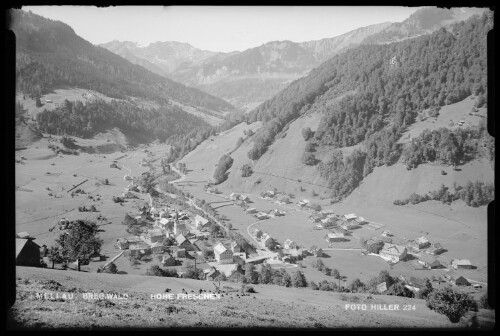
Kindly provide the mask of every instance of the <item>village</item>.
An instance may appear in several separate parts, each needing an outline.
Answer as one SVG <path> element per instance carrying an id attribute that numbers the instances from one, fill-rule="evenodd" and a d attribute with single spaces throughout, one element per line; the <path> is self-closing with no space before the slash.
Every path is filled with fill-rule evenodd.
<path id="1" fill-rule="evenodd" d="M 424 278 L 431 278 L 438 286 L 442 283 L 467 288 L 472 292 L 476 292 L 483 287 L 480 282 L 465 278 L 474 267 L 468 259 L 447 259 L 445 248 L 438 242 L 431 242 L 424 236 L 409 239 L 394 236 L 384 225 L 372 222 L 355 214 L 338 214 L 306 199 L 292 202 L 290 195 L 271 190 L 261 193 L 259 199 L 278 205 L 288 210 L 273 209 L 266 211 L 261 211 L 254 207 L 249 196 L 234 192 L 225 197 L 211 184 L 206 185 L 205 192 L 225 198 L 227 205 L 238 207 L 257 220 L 252 224 L 261 224 L 271 219 L 289 216 L 299 211 L 308 215 L 309 226 L 315 231 L 324 231 L 323 240 L 309 246 L 286 237 L 274 237 L 264 230 L 257 228 L 252 231 L 250 237 L 256 248 L 249 243 L 245 248 L 224 232 L 228 230 L 228 225 L 222 223 L 208 214 L 200 215 L 201 208 L 181 209 L 157 197 L 152 197 L 129 172 L 123 179 L 129 183 L 120 197 L 113 196 L 113 201 L 118 204 L 126 199 L 139 199 L 138 194 L 147 194 L 151 200 L 138 208 L 135 214 L 125 214 L 123 223 L 129 227 L 130 236 L 116 237 L 113 245 L 117 254 L 109 260 L 109 256 L 95 254 L 69 264 L 68 269 L 80 269 L 78 264 L 87 265 L 91 262 L 101 263 L 97 272 L 104 271 L 120 257 L 125 257 L 133 268 L 142 262 L 159 265 L 169 276 L 184 277 L 210 281 L 223 280 L 239 282 L 244 277 L 246 264 L 254 264 L 258 272 L 265 264 L 277 269 L 304 269 L 303 262 L 312 259 L 335 258 L 334 252 L 344 250 L 363 258 L 380 258 L 391 268 L 398 264 L 404 264 L 404 270 L 420 270 L 418 278 L 411 272 L 407 275 L 400 274 L 400 278 L 408 289 L 417 292 L 425 285 Z M 39 247 L 27 232 L 19 232 L 16 238 L 16 258 L 18 265 L 51 265 L 47 245 Z M 144 149 L 149 159 L 144 158 L 138 165 L 154 171 L 152 154 Z M 70 222 L 64 217 L 57 222 L 60 230 L 66 230 Z M 382 294 L 388 289 L 384 282 L 377 286 L 378 293 Z M 344 248 L 343 243 L 355 241 L 357 247 Z M 440 272 L 440 276 L 424 274 L 425 270 Z M 116 159 L 108 167 L 118 168 Z M 42 259 L 36 258 L 37 251 Z"/>

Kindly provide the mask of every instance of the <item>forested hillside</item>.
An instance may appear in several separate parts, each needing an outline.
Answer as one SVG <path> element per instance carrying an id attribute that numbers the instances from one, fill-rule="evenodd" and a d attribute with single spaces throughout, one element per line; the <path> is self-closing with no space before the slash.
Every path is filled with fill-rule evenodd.
<path id="1" fill-rule="evenodd" d="M 135 65 L 103 48 L 95 46 L 75 34 L 72 28 L 62 22 L 50 20 L 37 15 L 19 10 L 11 10 L 11 27 L 16 36 L 16 80 L 17 90 L 27 94 L 33 98 L 39 97 L 54 88 L 66 85 L 71 86 L 77 86 L 97 91 L 113 98 L 124 99 L 130 96 L 139 97 L 150 100 L 162 105 L 170 100 L 174 100 L 184 104 L 208 109 L 218 112 L 235 111 L 234 107 L 223 100 L 212 96 L 199 90 L 188 87 L 153 73 L 140 66 Z"/>
<path id="2" fill-rule="evenodd" d="M 45 110 L 37 115 L 37 120 L 39 127 L 43 132 L 60 135 L 66 134 L 86 138 L 91 137 L 110 128 L 117 127 L 126 132 L 139 132 L 152 140 L 158 139 L 162 142 L 173 136 L 186 133 L 186 128 L 198 131 L 209 126 L 200 119 L 173 106 L 163 107 L 156 109 L 148 109 L 140 108 L 130 103 L 113 100 L 110 104 L 100 100 L 85 103 L 79 102 L 71 102 L 66 100 L 64 105 L 53 110 Z"/>
<path id="3" fill-rule="evenodd" d="M 486 102 L 487 75 L 486 70 L 487 32 L 493 27 L 491 12 L 451 26 L 448 30 L 443 28 L 433 34 L 401 42 L 384 45 L 364 45 L 348 51 L 331 59 L 312 71 L 307 77 L 297 80 L 273 98 L 267 101 L 247 115 L 247 122 L 262 120 L 266 126 L 257 133 L 253 147 L 248 153 L 248 158 L 258 160 L 286 125 L 300 116 L 310 112 L 321 112 L 323 116 L 318 129 L 308 140 L 312 147 L 331 149 L 329 157 L 317 165 L 328 186 L 333 188 L 332 197 L 337 200 L 347 196 L 374 167 L 386 164 L 390 165 L 399 160 L 404 147 L 397 142 L 404 130 L 415 121 L 417 113 L 428 108 L 439 114 L 439 107 L 460 101 L 471 95 L 481 96 L 477 101 Z M 346 158 L 332 149 L 356 145 L 362 143 L 361 147 Z M 476 140 L 486 142 L 487 133 L 482 130 L 470 130 Z M 304 164 L 317 164 L 313 153 L 308 153 Z M 338 104 L 331 104 L 332 99 L 349 92 L 353 93 L 341 99 Z M 454 152 L 452 156 L 459 162 L 468 160 Z M 439 151 L 455 151 L 456 146 L 443 147 Z M 468 155 L 480 155 L 482 151 L 466 151 Z M 420 140 L 425 142 L 429 137 L 424 137 Z M 454 164 L 444 159 L 443 163 Z"/>

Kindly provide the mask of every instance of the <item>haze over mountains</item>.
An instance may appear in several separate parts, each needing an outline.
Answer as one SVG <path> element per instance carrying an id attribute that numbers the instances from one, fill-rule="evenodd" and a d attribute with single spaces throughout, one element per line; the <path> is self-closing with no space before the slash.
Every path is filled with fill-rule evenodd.
<path id="1" fill-rule="evenodd" d="M 482 13 L 486 9 L 476 8 L 461 8 L 443 9 L 433 7 L 420 9 L 403 22 L 393 23 L 382 23 L 360 28 L 339 36 L 313 41 L 298 43 L 290 41 L 272 41 L 260 46 L 240 52 L 223 53 L 200 50 L 186 43 L 172 42 L 157 42 L 144 47 L 129 41 L 114 41 L 100 45 L 134 63 L 141 65 L 156 73 L 173 79 L 186 85 L 198 88 L 215 96 L 222 98 L 236 106 L 246 110 L 250 110 L 271 97 L 296 79 L 305 76 L 309 71 L 335 55 L 350 48 L 363 44 L 380 44 L 398 41 L 430 33 L 442 27 L 467 18 L 473 15 Z"/>

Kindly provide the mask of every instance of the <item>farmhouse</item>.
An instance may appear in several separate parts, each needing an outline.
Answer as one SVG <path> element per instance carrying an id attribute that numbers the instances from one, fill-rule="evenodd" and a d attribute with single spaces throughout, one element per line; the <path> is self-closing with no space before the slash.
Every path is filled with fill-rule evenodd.
<path id="1" fill-rule="evenodd" d="M 354 214 L 346 214 L 344 215 L 343 215 L 342 219 L 345 221 L 353 221 L 358 217 Z"/>
<path id="2" fill-rule="evenodd" d="M 317 247 L 318 246 L 313 245 L 309 250 L 309 252 L 313 255 L 317 257 L 322 257 L 323 255 L 323 251 L 322 249 Z"/>
<path id="3" fill-rule="evenodd" d="M 250 198 L 249 197 L 245 195 L 241 195 L 239 199 L 240 200 L 246 203 L 249 203 L 250 202 Z"/>
<path id="4" fill-rule="evenodd" d="M 419 263 L 428 268 L 435 269 L 442 268 L 443 266 L 440 261 L 439 261 L 434 257 L 430 256 L 427 254 L 421 254 L 419 257 Z"/>
<path id="5" fill-rule="evenodd" d="M 257 213 L 257 209 L 253 208 L 249 208 L 245 211 L 249 214 Z"/>
<path id="6" fill-rule="evenodd" d="M 296 204 L 299 205 L 297 206 L 303 207 L 307 206 L 310 202 L 309 200 L 305 199 L 304 199 Z"/>
<path id="7" fill-rule="evenodd" d="M 415 248 L 422 249 L 430 246 L 430 244 L 429 240 L 425 237 L 419 237 L 414 240 L 413 244 Z"/>
<path id="8" fill-rule="evenodd" d="M 330 243 L 332 242 L 336 242 L 343 241 L 345 240 L 345 236 L 343 232 L 338 232 L 336 233 L 329 233 L 327 236 L 326 241 Z"/>
<path id="9" fill-rule="evenodd" d="M 407 256 L 407 251 L 406 247 L 398 245 L 392 244 L 384 244 L 384 246 L 380 252 L 379 253 L 380 256 L 385 259 L 388 259 L 394 262 L 405 260 Z"/>
<path id="10" fill-rule="evenodd" d="M 24 239 L 20 238 L 16 238 L 16 265 L 25 266 L 40 267 L 40 246 L 33 242 L 33 238 L 26 238 Z"/>
<path id="11" fill-rule="evenodd" d="M 148 230 L 145 237 L 149 242 L 154 243 L 158 242 L 162 242 L 165 237 L 165 234 L 160 230 L 162 229 L 151 229 L 153 230 Z"/>
<path id="12" fill-rule="evenodd" d="M 221 242 L 220 242 L 215 245 L 214 250 L 215 258 L 219 264 L 223 264 L 232 263 L 233 261 L 233 254 L 231 250 L 226 248 Z"/>
<path id="13" fill-rule="evenodd" d="M 381 235 L 385 237 L 390 237 L 394 235 L 388 230 L 384 230 Z"/>
<path id="14" fill-rule="evenodd" d="M 434 255 L 438 255 L 444 252 L 445 251 L 441 244 L 439 243 L 434 243 L 428 248 L 426 252 Z"/>
<path id="15" fill-rule="evenodd" d="M 141 243 L 137 244 L 134 244 L 129 246 L 130 254 L 131 256 L 136 257 L 140 257 L 144 255 L 149 254 L 151 251 L 150 247 L 148 245 Z"/>
<path id="16" fill-rule="evenodd" d="M 469 286 L 472 284 L 469 281 L 462 276 L 460 276 L 454 280 L 455 284 L 455 285 L 460 286 Z"/>
<path id="17" fill-rule="evenodd" d="M 286 214 L 278 209 L 273 209 L 275 210 L 271 210 L 270 213 L 271 215 L 276 216 L 283 216 Z"/>
<path id="18" fill-rule="evenodd" d="M 295 242 L 289 239 L 288 239 L 286 240 L 285 240 L 284 244 L 284 248 L 287 249 L 296 249 L 298 246 Z"/>
<path id="19" fill-rule="evenodd" d="M 179 234 L 175 239 L 178 247 L 181 248 L 187 249 L 191 247 L 191 243 L 190 242 L 183 234 Z"/>
<path id="20" fill-rule="evenodd" d="M 210 224 L 209 220 L 206 219 L 198 215 L 196 215 L 194 219 L 194 223 L 196 227 L 197 228 L 199 229 L 203 227 L 209 226 Z"/>
<path id="21" fill-rule="evenodd" d="M 176 260 L 174 256 L 169 253 L 162 256 L 161 265 L 162 263 L 163 267 L 174 266 L 176 265 Z"/>
<path id="22" fill-rule="evenodd" d="M 256 214 L 255 213 L 255 217 L 260 220 L 268 219 L 269 217 L 269 215 L 265 213 L 261 212 L 260 212 Z"/>
<path id="23" fill-rule="evenodd" d="M 231 250 L 233 253 L 242 252 L 244 251 L 242 247 L 235 241 L 234 241 L 230 243 Z"/>
<path id="24" fill-rule="evenodd" d="M 472 265 L 470 261 L 466 259 L 454 259 L 452 262 L 452 267 L 457 270 L 460 269 L 472 269 Z"/>
<path id="25" fill-rule="evenodd" d="M 286 205 L 287 204 L 291 203 L 289 196 L 285 195 L 279 195 L 277 198 L 278 203 Z"/>
<path id="26" fill-rule="evenodd" d="M 358 217 L 353 220 L 356 222 L 360 225 L 368 223 L 368 221 L 367 221 L 362 217 Z"/>
<path id="27" fill-rule="evenodd" d="M 342 228 L 346 230 L 350 230 L 354 229 L 359 228 L 359 225 L 355 222 L 357 221 L 347 221 L 349 222 L 344 222 L 341 226 Z"/>

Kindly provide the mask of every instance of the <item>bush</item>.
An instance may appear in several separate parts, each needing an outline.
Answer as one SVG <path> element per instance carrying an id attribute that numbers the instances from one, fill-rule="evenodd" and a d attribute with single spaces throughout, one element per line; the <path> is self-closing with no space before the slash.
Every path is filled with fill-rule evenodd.
<path id="1" fill-rule="evenodd" d="M 487 293 L 484 293 L 478 300 L 478 307 L 484 309 L 492 309 L 488 302 L 488 297 Z"/>
<path id="2" fill-rule="evenodd" d="M 313 290 L 319 290 L 319 288 L 317 284 L 312 281 L 311 281 L 309 285 L 309 287 Z"/>
<path id="3" fill-rule="evenodd" d="M 402 284 L 402 283 L 398 282 L 389 287 L 387 294 L 388 295 L 400 296 L 404 297 L 413 298 L 414 296 L 413 292 L 407 288 Z"/>
<path id="4" fill-rule="evenodd" d="M 426 299 L 426 305 L 431 309 L 448 317 L 452 323 L 458 323 L 461 317 L 465 315 L 469 311 L 477 311 L 477 303 L 468 294 L 455 290 L 449 286 L 444 288 L 433 291 Z"/>
<path id="5" fill-rule="evenodd" d="M 305 152 L 303 155 L 302 159 L 302 163 L 308 165 L 312 165 L 310 166 L 317 164 L 317 160 L 313 154 L 311 153 Z"/>
<path id="6" fill-rule="evenodd" d="M 241 176 L 244 177 L 248 177 L 252 175 L 253 173 L 253 171 L 250 165 L 248 164 L 244 164 L 241 168 Z"/>
<path id="7" fill-rule="evenodd" d="M 314 134 L 309 127 L 307 127 L 302 129 L 302 135 L 305 141 L 308 141 Z"/>

